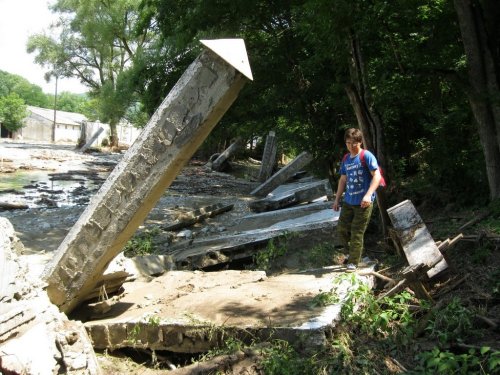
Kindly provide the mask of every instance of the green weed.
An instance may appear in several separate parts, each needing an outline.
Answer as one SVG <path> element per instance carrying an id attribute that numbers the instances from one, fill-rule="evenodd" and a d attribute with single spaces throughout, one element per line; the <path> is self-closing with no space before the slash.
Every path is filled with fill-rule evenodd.
<path id="1" fill-rule="evenodd" d="M 478 374 L 482 375 L 498 373 L 500 369 L 500 351 L 494 351 L 489 347 L 481 347 L 479 350 L 472 348 L 466 353 L 460 354 L 456 354 L 449 351 L 443 351 L 436 347 L 431 351 L 424 352 L 417 355 L 419 362 L 418 367 L 409 374 L 426 374 L 437 373 L 445 375 L 462 374 Z"/>
<path id="2" fill-rule="evenodd" d="M 153 238 L 160 233 L 160 228 L 154 228 L 150 230 L 145 230 L 144 232 L 137 234 L 128 241 L 124 248 L 124 252 L 125 256 L 129 257 L 145 255 L 152 254 L 154 251 Z"/>
<path id="3" fill-rule="evenodd" d="M 463 306 L 458 298 L 454 298 L 448 303 L 446 307 L 435 312 L 429 321 L 426 330 L 430 338 L 435 338 L 442 344 L 457 341 L 466 338 L 472 334 L 472 322 L 473 314 L 470 310 Z"/>
<path id="4" fill-rule="evenodd" d="M 335 248 L 333 243 L 326 242 L 328 243 L 322 243 L 314 246 L 308 253 L 308 257 L 306 261 L 309 265 L 316 267 L 320 267 L 330 265 L 332 264 L 332 261 L 336 254 Z"/>
<path id="5" fill-rule="evenodd" d="M 287 251 L 286 243 L 293 237 L 290 233 L 286 233 L 276 238 L 270 239 L 265 249 L 260 251 L 254 255 L 254 263 L 257 269 L 266 271 L 270 269 L 272 262 L 276 259 L 285 255 Z"/>
<path id="6" fill-rule="evenodd" d="M 272 346 L 264 351 L 264 358 L 261 363 L 265 374 L 268 375 L 315 375 L 319 374 L 318 363 L 315 356 L 305 358 L 298 353 L 287 341 L 281 340 L 274 340 Z"/>

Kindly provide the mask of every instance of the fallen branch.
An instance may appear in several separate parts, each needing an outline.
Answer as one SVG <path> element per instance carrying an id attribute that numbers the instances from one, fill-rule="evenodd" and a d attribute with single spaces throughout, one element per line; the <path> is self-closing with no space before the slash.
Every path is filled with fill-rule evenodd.
<path id="1" fill-rule="evenodd" d="M 496 329 L 498 328 L 498 324 L 494 321 L 482 315 L 476 314 L 476 317 L 484 322 L 488 325 L 490 326 L 490 328 Z"/>
<path id="2" fill-rule="evenodd" d="M 361 276 L 365 276 L 369 275 L 374 276 L 381 279 L 385 281 L 391 285 L 395 285 L 396 283 L 397 282 L 393 279 L 389 277 L 383 275 L 378 272 L 374 271 L 371 271 L 367 272 L 360 272 L 359 275 Z"/>
<path id="3" fill-rule="evenodd" d="M 482 213 L 481 214 L 467 222 L 459 228 L 457 229 L 459 230 L 456 231 L 461 232 L 465 229 L 481 221 L 487 217 L 491 214 L 491 211 L 487 211 Z"/>
<path id="4" fill-rule="evenodd" d="M 399 367 L 402 371 L 406 373 L 407 372 L 409 371 L 399 362 L 399 361 L 392 357 L 390 357 L 390 358 L 395 365 Z"/>
<path id="5" fill-rule="evenodd" d="M 450 286 L 444 290 L 440 291 L 439 292 L 435 294 L 435 298 L 440 297 L 445 294 L 448 293 L 454 289 L 459 285 L 465 281 L 469 276 L 469 274 L 467 274 L 461 278 Z"/>
<path id="6" fill-rule="evenodd" d="M 29 206 L 25 204 L 15 203 L 4 202 L 0 202 L 0 209 L 7 210 L 24 209 L 28 209 L 29 207 Z"/>

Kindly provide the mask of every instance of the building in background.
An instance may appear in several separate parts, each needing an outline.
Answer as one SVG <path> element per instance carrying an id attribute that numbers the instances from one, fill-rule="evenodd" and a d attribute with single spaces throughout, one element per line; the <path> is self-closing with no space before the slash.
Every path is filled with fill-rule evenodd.
<path id="1" fill-rule="evenodd" d="M 104 130 L 92 145 L 97 146 L 101 145 L 106 138 L 109 139 L 110 131 L 109 124 L 88 121 L 85 115 L 77 113 L 62 111 L 56 111 L 55 122 L 55 143 L 73 143 L 76 145 L 80 139 L 83 130 L 86 133 L 84 139 L 90 139 L 97 130 L 102 127 Z M 54 123 L 54 110 L 31 106 L 27 106 L 27 110 L 29 114 L 24 121 L 25 125 L 20 129 L 11 133 L 11 138 L 15 140 L 52 142 L 52 130 Z M 141 129 L 134 128 L 130 123 L 122 122 L 117 127 L 117 132 L 120 144 L 130 146 L 141 132 Z"/>

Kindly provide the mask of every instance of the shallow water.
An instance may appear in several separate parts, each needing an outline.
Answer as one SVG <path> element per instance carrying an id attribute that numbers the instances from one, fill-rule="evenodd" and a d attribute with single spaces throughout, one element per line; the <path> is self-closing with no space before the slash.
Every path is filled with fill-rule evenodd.
<path id="1" fill-rule="evenodd" d="M 88 203 L 89 196 L 96 192 L 105 179 L 105 175 L 92 176 L 76 174 L 69 174 L 61 179 L 61 174 L 56 174 L 46 171 L 16 171 L 15 173 L 3 174 L 0 179 L 0 202 L 23 204 L 27 205 L 31 208 L 42 207 L 59 207 L 76 205 Z"/>

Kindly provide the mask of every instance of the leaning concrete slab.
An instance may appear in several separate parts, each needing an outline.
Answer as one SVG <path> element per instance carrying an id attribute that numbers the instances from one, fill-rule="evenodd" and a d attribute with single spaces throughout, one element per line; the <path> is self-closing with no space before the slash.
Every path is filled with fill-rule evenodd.
<path id="1" fill-rule="evenodd" d="M 322 292 L 334 292 L 342 302 L 347 293 L 355 287 L 346 279 L 341 282 L 338 278 L 346 268 L 335 266 L 267 278 L 263 271 L 222 271 L 215 273 L 172 271 L 148 283 L 136 283 L 125 285 L 125 295 L 109 311 L 106 318 L 85 322 L 86 327 L 95 347 L 99 349 L 114 349 L 124 347 L 132 347 L 188 353 L 203 352 L 223 343 L 228 333 L 244 340 L 281 338 L 294 342 L 305 341 L 309 347 L 325 345 L 327 341 L 327 333 L 339 318 L 342 303 L 325 307 L 312 304 L 314 298 Z M 354 275 L 361 282 L 373 286 L 373 277 Z M 335 279 L 339 283 L 333 291 Z M 366 270 L 373 270 L 371 265 Z"/>
<path id="2" fill-rule="evenodd" d="M 332 196 L 332 190 L 328 180 L 322 180 L 320 181 L 315 181 L 290 187 L 290 188 L 283 191 L 274 191 L 264 198 L 249 202 L 249 208 L 256 212 L 261 212 L 266 211 L 277 210 L 297 204 L 312 202 L 323 197 L 326 199 L 328 195 Z"/>
<path id="3" fill-rule="evenodd" d="M 437 264 L 427 272 L 428 277 L 433 277 L 448 267 L 446 260 L 443 257 L 423 221 L 411 201 L 406 200 L 386 210 L 388 214 L 401 242 L 402 247 L 410 266 L 416 265 L 421 263 L 430 265 Z"/>
<path id="4" fill-rule="evenodd" d="M 310 204 L 290 207 L 279 210 L 270 211 L 266 212 L 247 215 L 238 220 L 231 228 L 232 231 L 237 232 L 248 231 L 258 229 L 264 226 L 269 227 L 278 223 L 297 219 L 300 221 L 304 221 L 304 217 L 317 212 L 330 209 L 333 217 L 338 218 L 339 213 L 332 210 L 332 202 L 328 201 L 319 201 Z"/>
<path id="5" fill-rule="evenodd" d="M 274 131 L 270 131 L 267 137 L 266 136 L 266 141 L 263 153 L 261 166 L 258 177 L 258 181 L 264 182 L 271 176 L 276 163 L 277 145 L 276 137 Z"/>
<path id="6" fill-rule="evenodd" d="M 226 62 L 239 56 L 239 66 L 248 61 L 242 40 L 235 40 L 235 46 L 225 59 L 211 50 L 205 49 L 188 68 L 154 114 L 136 141 L 120 161 L 59 247 L 53 259 L 44 272 L 44 277 L 48 284 L 47 291 L 50 298 L 63 312 L 70 312 L 93 289 L 107 265 L 123 248 L 128 240 L 143 221 L 167 188 L 198 148 L 232 103 L 247 80 L 244 75 Z M 216 41 L 210 41 L 210 48 L 223 52 Z M 224 45 L 232 45 L 228 40 L 224 40 Z"/>
<path id="7" fill-rule="evenodd" d="M 270 178 L 251 192 L 251 195 L 263 197 L 293 176 L 296 172 L 308 164 L 312 161 L 312 155 L 307 152 L 303 152 L 297 156 L 297 157 L 276 173 Z"/>
<path id="8" fill-rule="evenodd" d="M 85 152 L 98 138 L 100 134 L 104 131 L 104 128 L 100 127 L 92 136 L 88 142 L 83 146 L 82 146 L 80 150 L 81 152 Z"/>
<path id="9" fill-rule="evenodd" d="M 243 143 L 243 139 L 239 136 L 230 146 L 215 159 L 212 163 L 211 168 L 216 171 L 221 171 L 225 168 L 223 166 L 227 163 L 230 158 L 240 149 L 241 149 Z"/>

